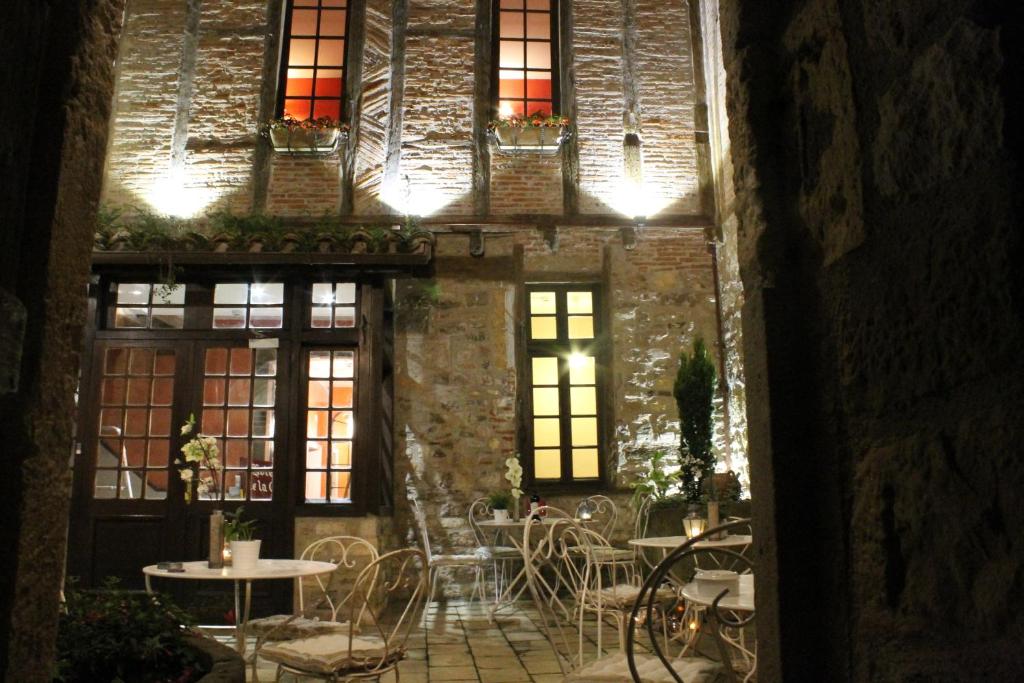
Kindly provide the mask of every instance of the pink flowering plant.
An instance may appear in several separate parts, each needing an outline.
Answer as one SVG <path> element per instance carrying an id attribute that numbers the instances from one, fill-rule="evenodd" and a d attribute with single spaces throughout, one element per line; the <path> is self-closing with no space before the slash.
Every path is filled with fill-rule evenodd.
<path id="1" fill-rule="evenodd" d="M 571 123 L 569 118 L 561 115 L 545 115 L 541 110 L 527 116 L 516 116 L 516 115 L 505 117 L 494 120 L 489 123 L 489 129 L 494 130 L 500 128 L 515 128 L 522 129 L 534 127 L 541 128 L 567 128 Z"/>

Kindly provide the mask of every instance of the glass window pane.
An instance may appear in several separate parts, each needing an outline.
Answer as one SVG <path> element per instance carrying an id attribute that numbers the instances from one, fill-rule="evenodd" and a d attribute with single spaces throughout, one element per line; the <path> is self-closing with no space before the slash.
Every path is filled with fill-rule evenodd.
<path id="1" fill-rule="evenodd" d="M 532 359 L 532 383 L 535 385 L 557 385 L 559 376 L 558 359 L 553 357 L 536 357 Z"/>
<path id="2" fill-rule="evenodd" d="M 520 38 L 524 37 L 524 25 L 523 12 L 500 12 L 500 38 Z"/>
<path id="3" fill-rule="evenodd" d="M 170 435 L 171 410 L 168 408 L 153 408 L 150 413 L 149 435 L 153 437 L 161 437 Z"/>
<path id="4" fill-rule="evenodd" d="M 355 304 L 356 290 L 355 283 L 337 283 L 336 288 L 336 295 L 335 297 L 336 303 L 347 304 Z"/>
<path id="5" fill-rule="evenodd" d="M 526 13 L 526 29 L 528 38 L 539 39 L 550 39 L 551 17 L 550 13 Z"/>
<path id="6" fill-rule="evenodd" d="M 569 378 L 570 384 L 575 385 L 596 384 L 596 373 L 595 358 L 575 353 L 570 356 L 569 363 Z"/>
<path id="7" fill-rule="evenodd" d="M 144 409 L 129 409 L 125 411 L 124 436 L 143 436 L 146 434 L 148 419 L 148 411 Z"/>
<path id="8" fill-rule="evenodd" d="M 165 349 L 157 349 L 154 356 L 153 374 L 157 376 L 164 376 L 173 375 L 175 370 L 175 355 L 174 351 Z"/>
<path id="9" fill-rule="evenodd" d="M 531 315 L 548 314 L 552 315 L 556 313 L 556 292 L 530 292 L 530 311 Z"/>
<path id="10" fill-rule="evenodd" d="M 252 405 L 257 406 L 274 406 L 276 398 L 276 380 L 257 379 L 253 385 L 253 394 Z"/>
<path id="11" fill-rule="evenodd" d="M 329 305 L 334 303 L 334 295 L 332 283 L 313 283 L 312 288 L 311 296 L 313 304 L 322 304 Z"/>
<path id="12" fill-rule="evenodd" d="M 129 374 L 134 375 L 152 375 L 153 354 L 152 349 L 136 348 L 131 350 L 129 364 Z"/>
<path id="13" fill-rule="evenodd" d="M 117 328 L 145 328 L 148 324 L 148 308 L 125 308 L 119 307 L 115 309 L 115 317 L 114 326 Z"/>
<path id="14" fill-rule="evenodd" d="M 213 328 L 218 329 L 237 329 L 244 328 L 246 324 L 246 308 L 221 308 L 214 308 L 213 319 Z"/>
<path id="15" fill-rule="evenodd" d="M 336 438 L 347 439 L 352 438 L 354 430 L 354 423 L 352 411 L 334 411 L 332 414 L 332 425 L 331 434 L 332 438 Z"/>
<path id="16" fill-rule="evenodd" d="M 499 74 L 499 97 L 504 98 L 520 98 L 525 97 L 525 72 L 512 70 L 501 70 Z"/>
<path id="17" fill-rule="evenodd" d="M 340 118 L 340 100 L 331 99 L 329 100 L 316 100 L 312 114 L 313 118 L 320 118 L 325 117 L 336 120 Z"/>
<path id="18" fill-rule="evenodd" d="M 331 306 L 313 306 L 311 309 L 311 328 L 330 328 L 332 324 L 332 319 L 333 311 Z"/>
<path id="19" fill-rule="evenodd" d="M 326 378 L 330 377 L 331 363 L 331 353 L 328 351 L 311 351 L 309 355 L 308 375 L 312 378 Z"/>
<path id="20" fill-rule="evenodd" d="M 157 471 L 155 472 L 147 472 L 145 477 L 146 483 L 144 494 L 145 499 L 158 500 L 166 499 L 167 495 L 168 479 L 168 472 L 164 471 Z"/>
<path id="21" fill-rule="evenodd" d="M 222 283 L 215 285 L 214 292 L 214 304 L 243 305 L 248 303 L 248 284 L 242 283 Z"/>
<path id="22" fill-rule="evenodd" d="M 320 40 L 318 46 L 317 55 L 318 59 L 317 64 L 320 66 L 342 66 L 344 53 L 344 40 Z"/>
<path id="23" fill-rule="evenodd" d="M 144 466 L 146 450 L 146 439 L 128 439 L 124 441 L 122 455 L 121 467 L 136 468 L 141 468 Z"/>
<path id="24" fill-rule="evenodd" d="M 589 315 L 585 316 L 568 316 L 568 337 L 571 339 L 589 339 L 594 337 L 593 317 Z"/>
<path id="25" fill-rule="evenodd" d="M 522 9 L 524 6 L 524 0 L 500 0 L 500 9 Z"/>
<path id="26" fill-rule="evenodd" d="M 234 348 L 230 350 L 230 375 L 249 375 L 252 371 L 252 353 L 250 349 L 246 348 Z"/>
<path id="27" fill-rule="evenodd" d="M 559 419 L 555 418 L 536 418 L 534 421 L 534 442 L 535 448 L 556 447 L 560 445 Z"/>
<path id="28" fill-rule="evenodd" d="M 553 316 L 531 316 L 531 337 L 536 340 L 557 339 L 557 329 L 556 318 Z"/>
<path id="29" fill-rule="evenodd" d="M 314 65 L 314 57 L 316 45 L 316 41 L 312 39 L 290 39 L 288 67 L 299 67 L 303 66 L 310 67 Z"/>
<path id="30" fill-rule="evenodd" d="M 138 304 L 145 305 L 149 303 L 150 289 L 151 285 L 147 284 L 140 284 L 127 283 L 118 285 L 116 300 L 118 304 Z"/>
<path id="31" fill-rule="evenodd" d="M 123 378 L 108 378 L 103 380 L 101 394 L 101 403 L 104 405 L 123 405 L 125 401 L 126 383 Z"/>
<path id="32" fill-rule="evenodd" d="M 208 409 L 203 411 L 200 427 L 200 433 L 212 436 L 219 436 L 223 435 L 224 429 L 224 411 L 216 409 Z"/>
<path id="33" fill-rule="evenodd" d="M 138 473 L 126 472 L 122 472 L 120 482 L 119 497 L 123 499 L 141 499 L 143 490 L 142 483 L 142 478 Z"/>
<path id="34" fill-rule="evenodd" d="M 169 378 L 155 378 L 152 387 L 151 405 L 160 406 L 170 406 L 173 400 L 173 379 Z"/>
<path id="35" fill-rule="evenodd" d="M 204 375 L 225 375 L 227 371 L 228 349 L 224 348 L 211 348 L 206 350 L 205 358 Z"/>
<path id="36" fill-rule="evenodd" d="M 282 304 L 284 296 L 283 291 L 284 285 L 280 283 L 259 283 L 251 285 L 251 304 Z"/>
<path id="37" fill-rule="evenodd" d="M 334 381 L 332 387 L 332 394 L 331 403 L 334 408 L 348 408 L 352 407 L 353 401 L 353 383 L 350 381 Z"/>
<path id="38" fill-rule="evenodd" d="M 329 386 L 330 382 L 327 380 L 313 380 L 308 383 L 308 391 L 307 406 L 310 408 L 326 408 L 329 404 Z"/>
<path id="39" fill-rule="evenodd" d="M 320 32 L 320 36 L 345 36 L 346 10 L 326 10 L 321 13 Z"/>
<path id="40" fill-rule="evenodd" d="M 185 303 L 185 298 L 186 286 L 179 284 L 177 285 L 158 285 L 153 288 L 152 295 L 152 301 L 154 304 L 167 305 L 181 305 Z"/>
<path id="41" fill-rule="evenodd" d="M 355 326 L 355 307 L 340 306 L 335 309 L 335 327 L 342 328 L 350 328 Z"/>
<path id="42" fill-rule="evenodd" d="M 247 488 L 246 483 L 246 472 L 234 472 L 230 471 L 225 474 L 226 488 L 225 499 L 232 500 L 239 500 L 244 499 Z"/>
<path id="43" fill-rule="evenodd" d="M 599 475 L 599 468 L 598 451 L 595 447 L 590 449 L 572 449 L 572 466 L 574 479 L 583 478 L 597 478 Z"/>
<path id="44" fill-rule="evenodd" d="M 502 117 L 525 116 L 525 106 L 524 102 L 515 100 L 501 100 L 499 104 L 499 115 Z"/>
<path id="45" fill-rule="evenodd" d="M 283 308 L 252 308 L 250 311 L 250 321 L 249 326 L 252 328 L 281 328 L 283 324 Z"/>
<path id="46" fill-rule="evenodd" d="M 348 378 L 353 376 L 354 368 L 354 352 L 348 351 L 335 351 L 334 355 L 332 375 L 336 378 Z"/>
<path id="47" fill-rule="evenodd" d="M 184 308 L 167 308 L 157 307 L 152 310 L 152 318 L 151 325 L 153 329 L 183 329 L 184 325 Z"/>
<path id="48" fill-rule="evenodd" d="M 550 102 L 552 95 L 552 84 L 550 71 L 527 71 L 527 85 L 526 96 L 531 99 L 547 100 L 549 102 L 530 102 L 529 106 L 531 114 L 539 111 L 542 115 L 551 116 L 551 109 Z"/>
<path id="49" fill-rule="evenodd" d="M 251 382 L 248 378 L 242 379 L 233 379 L 229 380 L 228 391 L 228 404 L 235 406 L 245 406 L 250 404 L 250 394 Z"/>
<path id="50" fill-rule="evenodd" d="M 255 375 L 262 377 L 271 377 L 276 375 L 277 361 L 277 349 L 257 349 L 255 352 L 255 358 L 256 362 Z"/>
<path id="51" fill-rule="evenodd" d="M 592 387 L 570 387 L 570 412 L 574 415 L 595 415 L 597 411 L 596 408 L 596 390 Z"/>
<path id="52" fill-rule="evenodd" d="M 571 422 L 572 446 L 596 446 L 598 442 L 597 433 L 597 421 L 596 417 L 584 417 L 580 418 L 572 417 Z"/>
<path id="53" fill-rule="evenodd" d="M 547 41 L 535 42 L 527 42 L 526 51 L 526 66 L 530 68 L 551 69 L 551 43 Z M 507 66 L 503 62 L 501 66 Z"/>
<path id="54" fill-rule="evenodd" d="M 530 10 L 550 10 L 550 0 L 526 0 L 526 8 Z"/>
<path id="55" fill-rule="evenodd" d="M 117 470 L 105 470 L 97 469 L 95 475 L 94 492 L 93 497 L 99 499 L 109 499 L 116 498 L 116 494 Z"/>
<path id="56" fill-rule="evenodd" d="M 111 348 L 106 351 L 104 367 L 104 373 L 108 375 L 124 375 L 127 369 L 127 349 L 121 348 Z"/>
<path id="57" fill-rule="evenodd" d="M 305 484 L 305 500 L 308 502 L 326 502 L 326 490 L 327 476 L 325 472 L 307 472 Z"/>
<path id="58" fill-rule="evenodd" d="M 266 409 L 258 409 L 252 411 L 252 435 L 255 437 L 273 437 L 275 429 L 275 411 Z"/>
<path id="59" fill-rule="evenodd" d="M 128 379 L 127 388 L 127 405 L 147 405 L 149 396 L 150 384 L 150 380 L 148 377 L 134 378 Z"/>
<path id="60" fill-rule="evenodd" d="M 269 440 L 254 440 L 250 446 L 252 467 L 257 468 L 268 468 L 273 466 L 273 459 L 274 443 Z"/>
<path id="61" fill-rule="evenodd" d="M 100 420 L 99 435 L 105 437 L 115 437 L 121 435 L 123 426 L 122 420 L 124 412 L 120 409 L 105 409 L 100 411 Z"/>
<path id="62" fill-rule="evenodd" d="M 571 291 L 567 293 L 567 314 L 589 314 L 593 312 L 592 293 L 588 291 Z"/>
<path id="63" fill-rule="evenodd" d="M 559 415 L 559 392 L 557 388 L 533 388 L 533 411 L 535 415 Z"/>
<path id="64" fill-rule="evenodd" d="M 273 472 L 269 470 L 250 472 L 250 490 L 249 495 L 251 500 L 271 500 L 273 492 Z"/>
<path id="65" fill-rule="evenodd" d="M 248 442 L 243 439 L 228 439 L 225 447 L 224 456 L 224 465 L 229 468 L 243 468 L 247 466 L 249 454 Z"/>
<path id="66" fill-rule="evenodd" d="M 307 438 L 327 438 L 328 434 L 328 411 L 311 410 L 307 412 Z"/>
<path id="67" fill-rule="evenodd" d="M 317 14 L 316 10 L 302 9 L 295 9 L 292 13 L 292 20 L 290 29 L 291 35 L 304 35 L 309 36 L 316 35 L 317 19 Z"/>
<path id="68" fill-rule="evenodd" d="M 351 453 L 352 449 L 352 443 L 348 441 L 335 441 L 331 443 L 331 467 L 335 468 L 346 467 L 350 467 L 352 463 Z"/>
<path id="69" fill-rule="evenodd" d="M 306 445 L 306 452 L 305 467 L 308 469 L 327 469 L 328 465 L 328 454 L 327 447 L 328 445 L 326 441 L 308 441 Z"/>
<path id="70" fill-rule="evenodd" d="M 149 467 L 160 468 L 167 467 L 169 460 L 169 442 L 165 439 L 153 439 L 148 442 L 148 455 L 147 462 Z"/>
<path id="71" fill-rule="evenodd" d="M 350 500 L 350 473 L 346 472 L 335 472 L 331 474 L 331 499 L 338 502 Z"/>
<path id="72" fill-rule="evenodd" d="M 248 436 L 249 432 L 249 411 L 244 409 L 232 409 L 227 411 L 227 435 L 239 437 Z"/>
<path id="73" fill-rule="evenodd" d="M 559 479 L 561 476 L 561 470 L 560 451 L 556 449 L 539 449 L 534 451 L 534 470 L 536 479 Z"/>
<path id="74" fill-rule="evenodd" d="M 523 43 L 519 41 L 504 40 L 500 41 L 499 67 L 505 69 L 522 69 L 524 66 L 524 58 Z"/>
<path id="75" fill-rule="evenodd" d="M 284 115 L 292 117 L 299 120 L 305 120 L 309 118 L 311 114 L 311 102 L 307 99 L 286 99 L 284 107 Z"/>

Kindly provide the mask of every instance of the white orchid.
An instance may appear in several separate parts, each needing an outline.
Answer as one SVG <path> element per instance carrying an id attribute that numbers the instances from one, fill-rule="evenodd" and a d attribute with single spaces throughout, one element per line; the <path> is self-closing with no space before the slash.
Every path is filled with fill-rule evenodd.
<path id="1" fill-rule="evenodd" d="M 185 501 L 191 503 L 192 491 L 192 480 L 197 480 L 196 490 L 203 496 L 216 489 L 215 480 L 221 466 L 217 439 L 211 436 L 198 433 L 181 447 L 182 461 L 178 464 L 180 478 L 185 484 Z M 195 415 L 191 413 L 186 423 L 182 425 L 180 433 L 184 436 L 194 433 L 195 425 Z M 214 477 L 197 477 L 200 469 L 214 474 Z"/>
<path id="2" fill-rule="evenodd" d="M 511 484 L 511 495 L 517 499 L 521 497 L 523 493 L 520 487 L 521 486 L 523 470 L 519 460 L 518 455 L 507 458 L 505 462 L 506 466 L 506 472 L 504 476 L 507 481 Z"/>

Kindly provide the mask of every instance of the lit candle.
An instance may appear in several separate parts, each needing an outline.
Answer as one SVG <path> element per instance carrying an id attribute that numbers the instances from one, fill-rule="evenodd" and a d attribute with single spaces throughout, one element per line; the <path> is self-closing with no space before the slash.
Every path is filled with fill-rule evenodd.
<path id="1" fill-rule="evenodd" d="M 704 518 L 698 517 L 696 513 L 692 512 L 683 519 L 683 525 L 686 536 L 691 539 L 703 533 L 706 527 L 706 521 Z"/>

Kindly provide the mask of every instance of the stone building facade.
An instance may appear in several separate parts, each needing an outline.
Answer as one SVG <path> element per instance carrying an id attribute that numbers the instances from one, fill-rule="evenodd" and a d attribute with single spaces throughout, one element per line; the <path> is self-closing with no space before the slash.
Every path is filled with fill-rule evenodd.
<path id="1" fill-rule="evenodd" d="M 266 212 L 303 229 L 325 213 L 365 225 L 400 223 L 410 214 L 437 236 L 432 278 L 394 281 L 396 515 L 376 525 L 341 517 L 295 519 L 295 552 L 316 536 L 358 529 L 361 535 L 412 537 L 406 495 L 424 504 L 436 544 L 455 551 L 471 543 L 464 514 L 471 500 L 503 486 L 504 459 L 524 450 L 522 356 L 524 284 L 535 282 L 586 282 L 599 287 L 607 329 L 606 416 L 602 434 L 606 476 L 601 489 L 622 503 L 621 533 L 632 525 L 625 503 L 644 448 L 678 449 L 678 417 L 671 390 L 679 355 L 698 336 L 709 342 L 723 377 L 718 397 L 716 444 L 722 464 L 747 482 L 745 416 L 737 314 L 742 296 L 736 265 L 714 247 L 723 235 L 723 210 L 716 205 L 704 83 L 722 81 L 722 62 L 703 59 L 701 31 L 718 29 L 685 0 L 565 0 L 554 4 L 561 113 L 571 118 L 573 134 L 556 154 L 507 154 L 488 138 L 487 123 L 495 117 L 493 61 L 498 4 L 487 0 L 361 0 L 349 2 L 346 121 L 351 125 L 350 137 L 333 153 L 313 158 L 274 153 L 256 132 L 260 124 L 278 113 L 283 28 L 291 5 L 281 0 L 214 3 L 142 0 L 127 5 L 118 63 L 103 200 L 130 213 L 136 207 L 200 220 L 209 211 Z M 630 168 L 627 135 L 639 136 L 641 161 Z M 570 506 L 576 499 L 554 490 L 544 493 L 550 501 Z M 473 230 L 482 238 L 483 255 L 470 256 Z"/>

